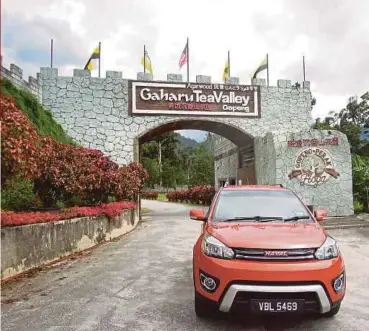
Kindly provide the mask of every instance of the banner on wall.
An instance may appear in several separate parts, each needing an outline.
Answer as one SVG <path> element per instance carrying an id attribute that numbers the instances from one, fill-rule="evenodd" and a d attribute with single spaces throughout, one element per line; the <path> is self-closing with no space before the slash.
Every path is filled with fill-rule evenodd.
<path id="1" fill-rule="evenodd" d="M 261 104 L 260 103 L 260 86 L 244 85 L 210 84 L 202 83 L 181 83 L 159 82 L 137 81 L 129 81 L 128 89 L 129 95 L 129 111 L 131 115 L 188 115 L 242 117 L 247 117 L 251 118 L 260 117 Z"/>

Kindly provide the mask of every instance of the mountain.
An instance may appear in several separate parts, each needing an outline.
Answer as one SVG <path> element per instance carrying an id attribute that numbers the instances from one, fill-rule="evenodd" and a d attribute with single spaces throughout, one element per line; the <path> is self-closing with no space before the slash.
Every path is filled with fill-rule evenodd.
<path id="1" fill-rule="evenodd" d="M 190 147 L 191 148 L 197 148 L 201 145 L 196 140 L 179 135 L 178 137 L 179 143 L 182 148 Z"/>

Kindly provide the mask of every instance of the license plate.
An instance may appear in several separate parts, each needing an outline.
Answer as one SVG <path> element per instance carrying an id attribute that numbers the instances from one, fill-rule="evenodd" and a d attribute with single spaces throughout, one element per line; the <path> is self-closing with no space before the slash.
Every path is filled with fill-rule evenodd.
<path id="1" fill-rule="evenodd" d="M 303 310 L 304 304 L 304 300 L 300 299 L 293 300 L 282 299 L 284 300 L 273 299 L 263 300 L 251 299 L 251 310 L 255 312 L 269 312 L 273 313 L 284 312 L 299 312 Z"/>

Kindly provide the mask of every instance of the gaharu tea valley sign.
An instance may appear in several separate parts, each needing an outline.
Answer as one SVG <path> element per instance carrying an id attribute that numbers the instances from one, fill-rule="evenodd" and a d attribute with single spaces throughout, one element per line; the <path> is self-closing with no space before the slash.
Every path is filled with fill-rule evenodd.
<path id="1" fill-rule="evenodd" d="M 259 86 L 237 85 L 213 84 L 156 82 L 138 81 L 129 81 L 129 110 L 131 115 L 190 115 L 213 116 L 254 117 L 260 117 L 260 91 Z"/>
<path id="2" fill-rule="evenodd" d="M 295 139 L 287 141 L 288 147 L 298 147 L 317 146 L 325 146 L 329 145 L 331 146 L 335 146 L 339 145 L 339 141 L 338 137 L 331 137 L 333 138 L 317 139 L 301 139 L 295 140 Z"/>
<path id="3" fill-rule="evenodd" d="M 302 186 L 307 185 L 316 187 L 321 184 L 325 183 L 330 177 L 337 178 L 341 175 L 334 169 L 332 158 L 328 151 L 324 149 L 316 147 L 312 147 L 310 148 L 306 148 L 300 151 L 296 156 L 294 162 L 294 168 L 288 176 L 290 180 L 294 179 L 294 178 L 298 180 Z"/>

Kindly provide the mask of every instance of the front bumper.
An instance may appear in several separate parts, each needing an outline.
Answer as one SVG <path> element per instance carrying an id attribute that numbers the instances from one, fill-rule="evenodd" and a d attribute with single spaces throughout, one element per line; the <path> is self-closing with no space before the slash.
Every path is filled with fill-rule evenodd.
<path id="1" fill-rule="evenodd" d="M 306 293 L 311 293 L 317 297 L 318 301 L 311 298 L 310 302 L 314 308 L 314 305 L 319 301 L 319 312 L 324 313 L 331 311 L 331 303 L 322 285 L 314 284 L 316 285 L 291 285 L 293 286 L 279 285 L 274 286 L 272 285 L 250 285 L 234 284 L 229 287 L 220 303 L 219 310 L 223 312 L 229 312 L 236 301 L 236 295 L 241 292 L 242 293 L 257 293 L 268 294 L 269 297 L 275 294 L 279 297 L 281 297 L 281 294 L 293 294 L 295 295 L 301 293 L 301 297 L 307 299 Z"/>
<path id="2" fill-rule="evenodd" d="M 345 294 L 346 278 L 341 292 L 336 293 L 332 285 L 332 281 L 344 272 L 344 263 L 341 256 L 333 260 L 289 262 L 230 260 L 225 260 L 207 257 L 200 250 L 194 254 L 194 282 L 195 288 L 199 295 L 217 304 L 220 311 L 227 312 L 235 310 L 242 305 L 250 305 L 250 299 L 304 299 L 306 312 L 316 312 L 325 313 L 341 302 Z M 218 280 L 218 284 L 216 290 L 210 293 L 203 288 L 200 283 L 200 273 L 212 276 Z"/>

